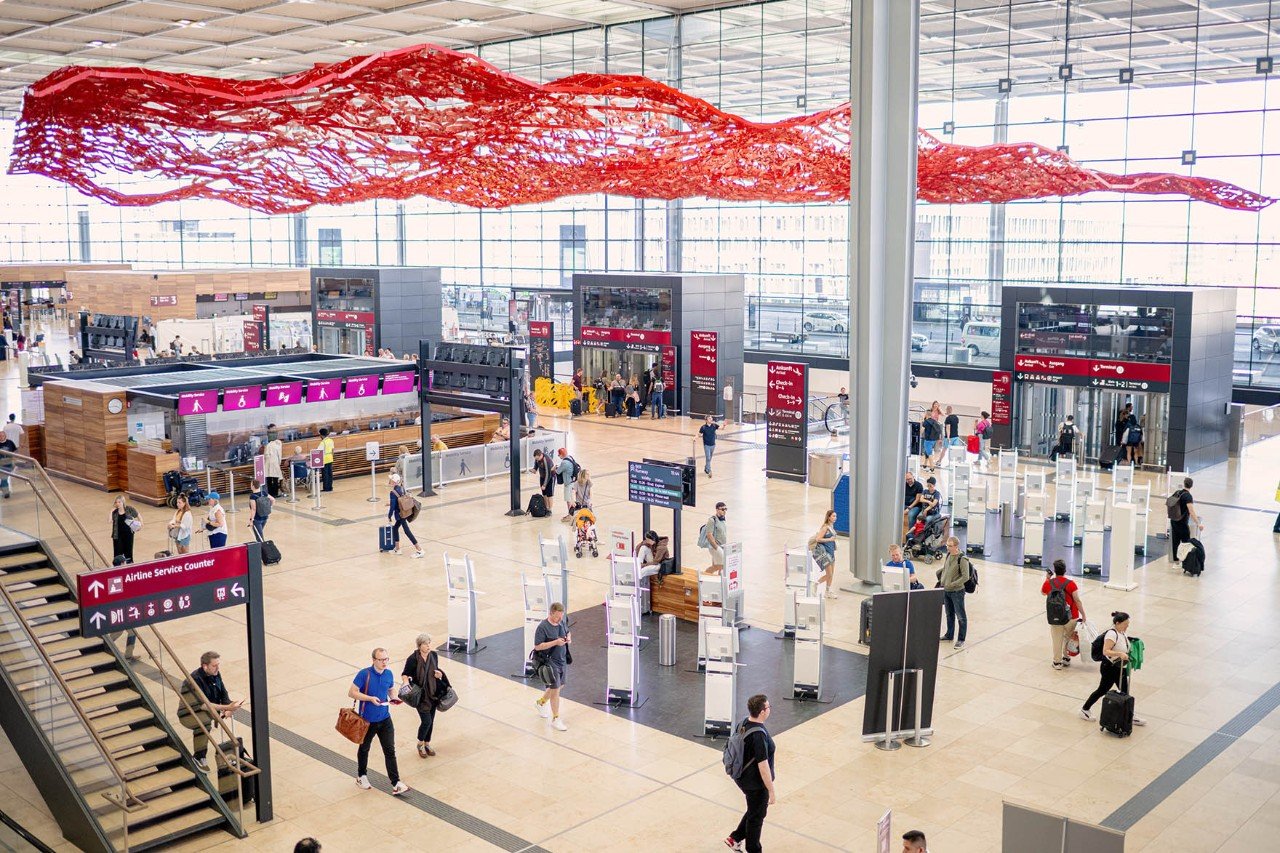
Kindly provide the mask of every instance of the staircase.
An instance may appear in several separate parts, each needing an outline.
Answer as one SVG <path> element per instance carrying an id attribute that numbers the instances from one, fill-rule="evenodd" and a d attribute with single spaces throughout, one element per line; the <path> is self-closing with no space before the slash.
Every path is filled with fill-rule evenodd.
<path id="1" fill-rule="evenodd" d="M 85 851 L 152 850 L 192 834 L 220 827 L 240 838 L 245 833 L 212 779 L 197 769 L 186 745 L 186 729 L 175 730 L 123 654 L 109 640 L 80 636 L 78 604 L 71 578 L 44 541 L 32 540 L 0 545 L 0 719 L 67 838 Z M 165 692 L 182 678 L 162 671 Z M 215 723 L 210 742 L 224 740 Z M 19 478 L 14 478 L 15 498 L 19 498 Z"/>

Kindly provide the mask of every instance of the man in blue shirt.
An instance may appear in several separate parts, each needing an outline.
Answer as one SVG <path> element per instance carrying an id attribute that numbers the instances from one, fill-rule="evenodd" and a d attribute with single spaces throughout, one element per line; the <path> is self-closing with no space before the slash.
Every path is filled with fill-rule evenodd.
<path id="1" fill-rule="evenodd" d="M 718 431 L 723 425 L 715 423 L 712 415 L 707 415 L 704 423 L 699 429 L 703 443 L 705 459 L 704 471 L 708 477 L 712 477 L 711 462 L 716 443 Z"/>
<path id="2" fill-rule="evenodd" d="M 396 758 L 394 729 L 389 710 L 396 678 L 387 667 L 389 656 L 384 648 L 375 648 L 372 653 L 372 665 L 359 671 L 349 689 L 349 697 L 357 701 L 359 714 L 370 726 L 358 750 L 357 760 L 358 764 L 356 783 L 361 789 L 368 789 L 372 787 L 367 775 L 368 759 L 372 739 L 376 736 L 384 753 L 387 775 L 393 786 L 392 793 L 396 796 L 411 790 L 400 780 Z"/>

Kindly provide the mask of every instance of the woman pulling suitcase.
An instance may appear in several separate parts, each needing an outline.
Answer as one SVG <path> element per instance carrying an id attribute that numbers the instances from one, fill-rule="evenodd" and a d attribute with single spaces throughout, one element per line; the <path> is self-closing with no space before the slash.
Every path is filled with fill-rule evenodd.
<path id="1" fill-rule="evenodd" d="M 1097 639 L 1101 640 L 1100 684 L 1086 701 L 1079 712 L 1082 719 L 1091 721 L 1095 719 L 1091 709 L 1100 698 L 1104 700 L 1099 722 L 1103 729 L 1122 736 L 1129 735 L 1132 725 L 1144 726 L 1146 721 L 1133 714 L 1134 702 L 1129 694 L 1131 642 L 1127 635 L 1130 622 L 1129 614 L 1122 612 L 1112 612 L 1113 626 Z"/>

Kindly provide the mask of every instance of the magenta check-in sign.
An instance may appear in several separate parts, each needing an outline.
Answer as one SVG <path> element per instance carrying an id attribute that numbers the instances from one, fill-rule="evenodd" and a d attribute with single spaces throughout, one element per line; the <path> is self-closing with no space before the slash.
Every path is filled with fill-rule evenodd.
<path id="1" fill-rule="evenodd" d="M 222 405 L 223 411 L 234 411 L 255 409 L 261 406 L 262 400 L 262 386 L 246 386 L 223 389 L 223 401 Z"/>
<path id="2" fill-rule="evenodd" d="M 371 376 L 347 377 L 344 397 L 348 399 L 354 399 L 377 396 L 377 375 Z"/>
<path id="3" fill-rule="evenodd" d="M 410 392 L 414 389 L 416 375 L 413 371 L 383 374 L 382 394 L 392 394 Z"/>
<path id="4" fill-rule="evenodd" d="M 307 386 L 306 403 L 324 402 L 339 399 L 341 388 L 341 379 L 326 379 L 324 380 L 310 380 Z"/>
<path id="5" fill-rule="evenodd" d="M 216 411 L 219 391 L 215 390 L 184 392 L 180 393 L 178 399 L 178 415 L 183 416 L 201 414 L 205 414 Z"/>
<path id="6" fill-rule="evenodd" d="M 302 397 L 302 381 L 295 382 L 268 384 L 266 388 L 266 404 L 269 407 L 300 404 Z"/>

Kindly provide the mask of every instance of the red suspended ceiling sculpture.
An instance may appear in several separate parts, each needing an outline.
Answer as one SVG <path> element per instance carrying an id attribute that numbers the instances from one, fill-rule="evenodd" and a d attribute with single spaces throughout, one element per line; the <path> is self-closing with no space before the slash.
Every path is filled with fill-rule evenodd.
<path id="1" fill-rule="evenodd" d="M 268 214 L 300 212 L 314 205 L 424 196 L 478 208 L 496 208 L 599 193 L 654 199 L 705 197 L 730 201 L 837 202 L 849 198 L 850 105 L 772 123 L 752 122 L 667 86 L 639 76 L 580 74 L 542 85 L 503 72 L 472 55 L 427 45 L 356 58 L 277 79 L 241 81 L 129 68 L 67 67 L 35 84 L 26 95 L 9 173 L 46 175 L 111 204 L 139 206 L 189 199 L 215 199 Z M 1214 179 L 1159 173 L 1116 175 L 1083 168 L 1063 154 L 1029 142 L 972 147 L 948 144 L 919 131 L 918 198 L 935 203 L 999 202 L 1100 192 L 1178 195 L 1232 209 L 1260 211 L 1275 200 Z M 149 184 L 123 184 L 124 176 L 145 176 Z"/>

